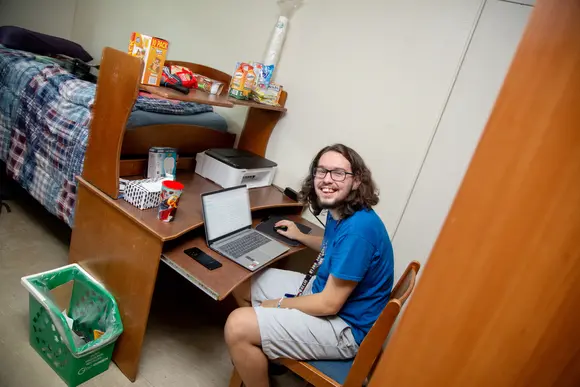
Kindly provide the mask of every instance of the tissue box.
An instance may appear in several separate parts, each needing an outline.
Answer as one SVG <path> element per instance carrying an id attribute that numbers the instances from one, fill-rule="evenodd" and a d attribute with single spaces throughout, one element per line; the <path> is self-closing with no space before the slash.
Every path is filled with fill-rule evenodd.
<path id="1" fill-rule="evenodd" d="M 123 199 L 141 210 L 158 207 L 161 201 L 160 195 L 161 193 L 161 182 L 165 180 L 171 180 L 166 178 L 152 178 L 154 179 L 149 179 L 126 181 L 123 191 Z"/>
<path id="2" fill-rule="evenodd" d="M 144 65 L 142 76 L 141 83 L 148 85 L 159 86 L 162 78 L 162 72 L 167 55 L 168 47 L 168 41 L 155 37 L 150 36 L 135 32 L 133 32 L 131 36 L 128 52 L 131 55 L 143 59 Z"/>

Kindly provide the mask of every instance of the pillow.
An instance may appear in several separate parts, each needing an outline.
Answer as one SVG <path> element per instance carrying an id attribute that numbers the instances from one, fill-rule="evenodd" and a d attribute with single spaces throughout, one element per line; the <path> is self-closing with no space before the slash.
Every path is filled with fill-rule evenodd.
<path id="1" fill-rule="evenodd" d="M 12 26 L 0 26 L 0 43 L 8 48 L 31 52 L 39 55 L 50 56 L 55 56 L 59 54 L 66 55 L 73 58 L 77 58 L 85 62 L 90 62 L 93 58 L 89 53 L 84 50 L 82 46 L 69 40 L 28 30 L 20 27 Z"/>

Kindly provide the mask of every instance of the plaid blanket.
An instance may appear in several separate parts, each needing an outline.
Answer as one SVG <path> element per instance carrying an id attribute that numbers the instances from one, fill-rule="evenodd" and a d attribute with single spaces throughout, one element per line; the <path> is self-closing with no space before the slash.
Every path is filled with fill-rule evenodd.
<path id="1" fill-rule="evenodd" d="M 6 163 L 7 174 L 15 180 L 49 211 L 72 227 L 77 185 L 74 177 L 82 173 L 89 128 L 97 85 L 77 79 L 52 60 L 24 52 L 0 47 L 0 159 Z M 214 110 L 211 106 L 192 103 L 169 101 L 140 94 L 133 109 L 170 114 L 197 114 Z"/>

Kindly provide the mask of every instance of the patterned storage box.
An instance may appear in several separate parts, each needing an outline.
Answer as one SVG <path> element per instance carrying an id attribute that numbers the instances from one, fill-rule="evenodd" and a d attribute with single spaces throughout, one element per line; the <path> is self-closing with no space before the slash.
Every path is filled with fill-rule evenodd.
<path id="1" fill-rule="evenodd" d="M 123 199 L 141 210 L 158 207 L 160 203 L 161 186 L 160 182 L 164 180 L 170 180 L 166 178 L 151 178 L 153 179 L 148 179 L 128 181 L 124 181 L 125 185 L 122 193 Z M 159 189 L 152 190 L 153 183 L 158 183 Z"/>

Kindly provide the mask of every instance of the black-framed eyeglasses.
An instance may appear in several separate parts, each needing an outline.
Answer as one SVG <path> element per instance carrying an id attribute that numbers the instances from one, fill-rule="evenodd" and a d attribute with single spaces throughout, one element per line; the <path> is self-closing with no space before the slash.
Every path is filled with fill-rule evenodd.
<path id="1" fill-rule="evenodd" d="M 354 174 L 341 169 L 329 170 L 325 168 L 321 167 L 316 167 L 313 171 L 313 176 L 320 179 L 324 179 L 329 172 L 332 179 L 332 180 L 340 182 L 345 180 L 348 174 L 349 175 L 354 175 Z"/>

